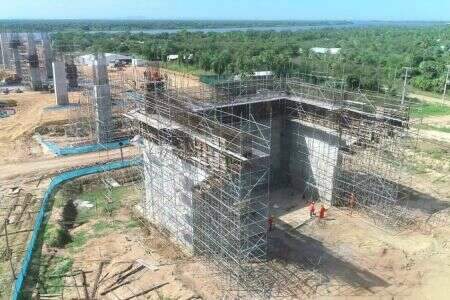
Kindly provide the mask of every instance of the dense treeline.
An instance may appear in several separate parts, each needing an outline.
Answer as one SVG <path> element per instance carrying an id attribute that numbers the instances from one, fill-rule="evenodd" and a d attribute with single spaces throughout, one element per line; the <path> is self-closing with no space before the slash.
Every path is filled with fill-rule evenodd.
<path id="1" fill-rule="evenodd" d="M 246 73 L 263 70 L 271 70 L 279 74 L 304 71 L 307 67 L 340 78 L 344 78 L 350 87 L 395 92 L 394 83 L 402 80 L 405 67 L 411 67 L 409 80 L 412 85 L 421 90 L 439 92 L 444 88 L 446 65 L 450 65 L 450 25 L 418 28 L 396 27 L 388 27 L 341 29 L 327 29 L 296 32 L 263 32 L 259 31 L 215 33 L 205 33 L 181 31 L 175 34 L 164 33 L 155 35 L 123 33 L 114 34 L 75 32 L 54 34 L 55 46 L 61 50 L 69 51 L 96 52 L 94 51 L 129 53 L 151 60 L 166 60 L 167 55 L 177 54 L 181 57 L 177 64 L 219 74 L 229 74 Z M 343 48 L 338 55 L 324 54 L 315 54 L 310 51 L 311 47 Z"/>
<path id="2" fill-rule="evenodd" d="M 224 20 L 220 21 L 206 20 L 0 20 L 0 28 L 7 30 L 18 30 L 23 32 L 36 31 L 41 31 L 52 32 L 70 30 L 97 31 L 127 31 L 146 30 L 169 29 L 202 29 L 225 28 L 244 28 L 267 27 L 309 26 L 351 25 L 353 22 L 341 21 L 270 21 Z"/>

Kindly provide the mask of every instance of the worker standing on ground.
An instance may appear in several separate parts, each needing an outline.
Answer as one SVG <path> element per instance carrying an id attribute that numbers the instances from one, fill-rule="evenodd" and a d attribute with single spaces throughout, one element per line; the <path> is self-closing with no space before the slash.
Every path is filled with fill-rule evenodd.
<path id="1" fill-rule="evenodd" d="M 313 201 L 312 200 L 309 206 L 310 218 L 314 218 L 312 217 L 315 216 L 315 202 Z"/>
<path id="2" fill-rule="evenodd" d="M 272 231 L 273 220 L 273 216 L 269 216 L 268 221 L 268 230 L 269 232 Z"/>
<path id="3" fill-rule="evenodd" d="M 320 220 L 324 219 L 326 210 L 324 206 L 325 205 L 321 205 L 321 207 L 319 211 L 319 220 Z"/>

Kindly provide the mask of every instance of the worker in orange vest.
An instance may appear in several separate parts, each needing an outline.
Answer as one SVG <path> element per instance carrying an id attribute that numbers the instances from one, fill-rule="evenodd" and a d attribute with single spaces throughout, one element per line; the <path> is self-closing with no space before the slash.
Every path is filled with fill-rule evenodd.
<path id="1" fill-rule="evenodd" d="M 320 220 L 324 218 L 325 217 L 325 213 L 326 209 L 325 209 L 324 205 L 321 205 L 321 207 L 319 211 L 319 218 Z"/>

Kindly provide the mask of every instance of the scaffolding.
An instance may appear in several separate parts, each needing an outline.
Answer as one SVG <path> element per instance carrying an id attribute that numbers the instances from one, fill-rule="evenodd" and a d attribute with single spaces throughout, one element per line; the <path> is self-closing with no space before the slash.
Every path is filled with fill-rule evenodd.
<path id="1" fill-rule="evenodd" d="M 53 77 L 52 72 L 51 63 L 53 59 L 53 52 L 49 38 L 47 33 L 25 33 L 11 32 L 13 33 L 1 32 L 2 42 L 3 59 L 2 63 L 4 68 L 12 72 L 15 76 L 15 81 L 20 82 L 35 90 L 49 89 L 52 84 Z"/>
<path id="2" fill-rule="evenodd" d="M 271 297 L 276 296 L 293 297 L 313 295 L 324 280 L 321 275 L 298 267 L 286 266 L 271 256 L 273 249 L 268 240 L 268 227 L 270 191 L 280 185 L 294 187 L 307 198 L 327 203 L 342 209 L 357 210 L 371 216 L 377 225 L 395 227 L 411 224 L 412 220 L 407 211 L 407 196 L 402 189 L 409 175 L 404 170 L 404 143 L 409 142 L 410 128 L 409 114 L 411 103 L 401 103 L 400 99 L 358 91 L 346 91 L 341 82 L 323 85 L 312 84 L 304 77 L 253 76 L 224 81 L 209 85 L 200 83 L 191 84 L 184 76 L 170 75 L 156 64 L 145 71 L 134 70 L 131 77 L 124 72 L 120 80 L 123 87 L 122 98 L 127 99 L 127 112 L 123 115 L 134 129 L 135 141 L 141 149 L 143 165 L 140 170 L 144 197 L 139 205 L 140 213 L 183 249 L 219 269 L 226 290 L 234 295 Z M 273 132 L 275 122 L 281 122 L 280 128 Z"/>

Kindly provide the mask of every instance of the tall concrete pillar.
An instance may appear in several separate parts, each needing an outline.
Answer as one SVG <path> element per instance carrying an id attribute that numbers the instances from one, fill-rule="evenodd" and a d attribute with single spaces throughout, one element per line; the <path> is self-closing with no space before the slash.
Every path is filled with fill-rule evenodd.
<path id="1" fill-rule="evenodd" d="M 58 105 L 65 105 L 69 104 L 68 90 L 67 85 L 65 65 L 65 63 L 60 61 L 56 61 L 52 63 L 53 75 L 54 89 L 56 101 L 57 106 Z"/>
<path id="2" fill-rule="evenodd" d="M 72 89 L 78 88 L 78 72 L 77 67 L 74 62 L 73 59 L 74 58 L 66 58 L 66 62 L 65 67 L 66 69 L 67 79 L 69 83 L 69 88 Z"/>
<path id="3" fill-rule="evenodd" d="M 45 75 L 47 80 L 49 81 L 54 78 L 53 77 L 52 67 L 53 55 L 49 38 L 48 33 L 44 32 L 41 35 L 43 47 L 43 53 L 45 66 L 45 70 L 46 74 Z"/>
<path id="4" fill-rule="evenodd" d="M 2 65 L 2 69 L 6 69 L 3 59 L 3 49 L 1 41 L 0 43 L 0 64 Z"/>
<path id="5" fill-rule="evenodd" d="M 37 52 L 35 41 L 35 38 L 33 33 L 27 33 L 28 47 L 28 58 L 30 77 L 31 84 L 31 88 L 36 91 L 42 89 L 42 83 L 40 71 L 39 66 L 39 58 Z"/>
<path id="6" fill-rule="evenodd" d="M 12 33 L 10 39 L 9 44 L 10 46 L 13 63 L 13 67 L 15 71 L 17 78 L 20 79 L 22 78 L 22 71 L 21 60 L 19 50 L 21 43 L 19 36 L 17 33 Z"/>
<path id="7" fill-rule="evenodd" d="M 7 33 L 2 32 L 1 34 L 0 32 L 0 37 L 1 57 L 1 62 L 3 66 L 4 69 L 8 69 L 10 66 L 9 46 L 8 38 Z"/>
<path id="8" fill-rule="evenodd" d="M 93 64 L 93 72 L 94 88 L 93 92 L 94 100 L 94 105 L 96 122 L 97 138 L 98 143 L 106 143 L 111 140 L 112 120 L 112 111 L 111 94 L 107 71 L 106 59 L 104 54 L 98 54 L 96 59 Z"/>

